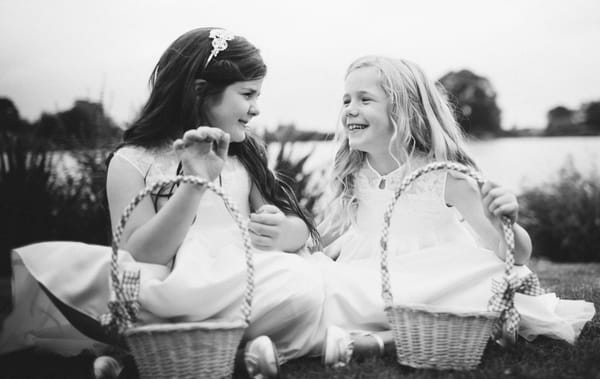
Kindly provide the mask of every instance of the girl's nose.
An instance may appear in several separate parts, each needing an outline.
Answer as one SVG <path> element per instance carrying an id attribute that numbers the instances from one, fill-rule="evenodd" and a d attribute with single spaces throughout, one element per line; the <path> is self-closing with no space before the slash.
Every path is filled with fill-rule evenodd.
<path id="1" fill-rule="evenodd" d="M 345 109 L 345 113 L 346 117 L 354 117 L 358 116 L 358 111 L 355 106 L 350 105 Z"/>
<path id="2" fill-rule="evenodd" d="M 248 113 L 252 116 L 258 116 L 260 113 L 260 111 L 258 107 L 254 104 L 249 107 Z"/>

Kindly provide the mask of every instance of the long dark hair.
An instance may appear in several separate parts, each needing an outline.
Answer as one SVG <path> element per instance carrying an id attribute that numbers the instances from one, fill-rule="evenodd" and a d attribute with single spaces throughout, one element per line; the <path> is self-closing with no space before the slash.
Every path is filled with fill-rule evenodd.
<path id="1" fill-rule="evenodd" d="M 185 33 L 173 42 L 162 55 L 152 73 L 149 82 L 151 90 L 149 97 L 138 117 L 124 133 L 122 142 L 119 146 L 130 145 L 141 146 L 146 148 L 161 147 L 182 136 L 185 131 L 207 123 L 201 111 L 203 102 L 209 97 L 220 98 L 226 87 L 236 82 L 256 80 L 265 77 L 267 69 L 258 49 L 241 36 L 237 36 L 228 42 L 228 46 L 207 64 L 212 48 L 212 41 L 209 37 L 210 31 L 216 28 L 198 28 Z M 248 172 L 252 180 L 265 200 L 281 209 L 286 214 L 293 214 L 301 218 L 307 226 L 314 242 L 318 244 L 319 236 L 315 225 L 302 208 L 290 187 L 269 169 L 266 150 L 263 144 L 248 133 L 244 141 L 230 144 L 229 155 L 237 156 Z M 170 188 L 165 195 L 170 196 L 174 189 Z"/>

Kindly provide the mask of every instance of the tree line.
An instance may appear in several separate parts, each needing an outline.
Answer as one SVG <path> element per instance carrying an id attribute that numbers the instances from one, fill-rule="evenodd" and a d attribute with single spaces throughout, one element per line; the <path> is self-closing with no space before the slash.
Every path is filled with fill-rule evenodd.
<path id="1" fill-rule="evenodd" d="M 462 128 L 467 135 L 479 138 L 490 138 L 504 136 L 545 135 L 549 136 L 566 135 L 600 135 L 600 101 L 593 101 L 581 104 L 580 109 L 570 109 L 561 105 L 554 107 L 547 112 L 547 123 L 545 129 L 503 129 L 501 125 L 501 110 L 496 103 L 497 93 L 490 80 L 469 70 L 463 70 L 446 73 L 436 83 L 446 95 Z M 53 149 L 93 148 L 110 146 L 119 141 L 123 131 L 105 112 L 101 103 L 77 99 L 70 109 L 53 113 L 44 113 L 35 121 L 31 123 L 21 119 L 17 108 L 10 98 L 0 98 L 0 132 L 29 138 L 35 141 L 42 141 Z M 327 140 L 333 138 L 333 133 L 300 130 L 295 124 L 278 125 L 275 131 L 265 131 L 263 137 L 266 142 L 281 141 L 294 141 Z"/>
<path id="2" fill-rule="evenodd" d="M 70 109 L 53 113 L 43 113 L 38 119 L 31 123 L 21 118 L 18 110 L 14 103 L 8 98 L 0 98 L 0 133 L 5 136 L 12 136 L 28 142 L 33 145 L 43 143 L 45 148 L 55 150 L 90 149 L 110 146 L 121 140 L 123 130 L 105 113 L 102 103 L 85 100 L 76 100 Z"/>

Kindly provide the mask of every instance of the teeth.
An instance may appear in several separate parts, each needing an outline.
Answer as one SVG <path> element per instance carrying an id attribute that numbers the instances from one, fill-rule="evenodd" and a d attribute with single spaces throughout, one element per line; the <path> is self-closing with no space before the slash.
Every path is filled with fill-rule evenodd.
<path id="1" fill-rule="evenodd" d="M 350 131 L 355 130 L 364 129 L 368 126 L 361 124 L 348 124 L 347 126 Z"/>

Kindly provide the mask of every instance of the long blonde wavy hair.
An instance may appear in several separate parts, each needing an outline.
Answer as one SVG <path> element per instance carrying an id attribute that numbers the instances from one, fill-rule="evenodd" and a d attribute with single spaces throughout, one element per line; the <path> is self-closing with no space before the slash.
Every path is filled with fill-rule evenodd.
<path id="1" fill-rule="evenodd" d="M 410 61 L 380 56 L 365 56 L 354 61 L 347 70 L 346 77 L 355 70 L 368 67 L 376 68 L 379 75 L 379 83 L 386 94 L 390 103 L 389 118 L 395 131 L 387 149 L 396 161 L 409 162 L 415 153 L 426 157 L 427 161 L 453 161 L 476 167 L 474 162 L 467 153 L 463 134 L 446 99 L 445 92 L 428 78 L 420 67 Z M 324 234 L 344 230 L 353 222 L 357 203 L 354 188 L 354 177 L 362 166 L 366 156 L 364 152 L 350 149 L 348 139 L 344 130 L 343 122 L 339 122 L 341 126 L 338 130 L 336 139 L 339 144 L 330 178 L 330 199 L 327 203 L 328 209 L 320 228 Z"/>

